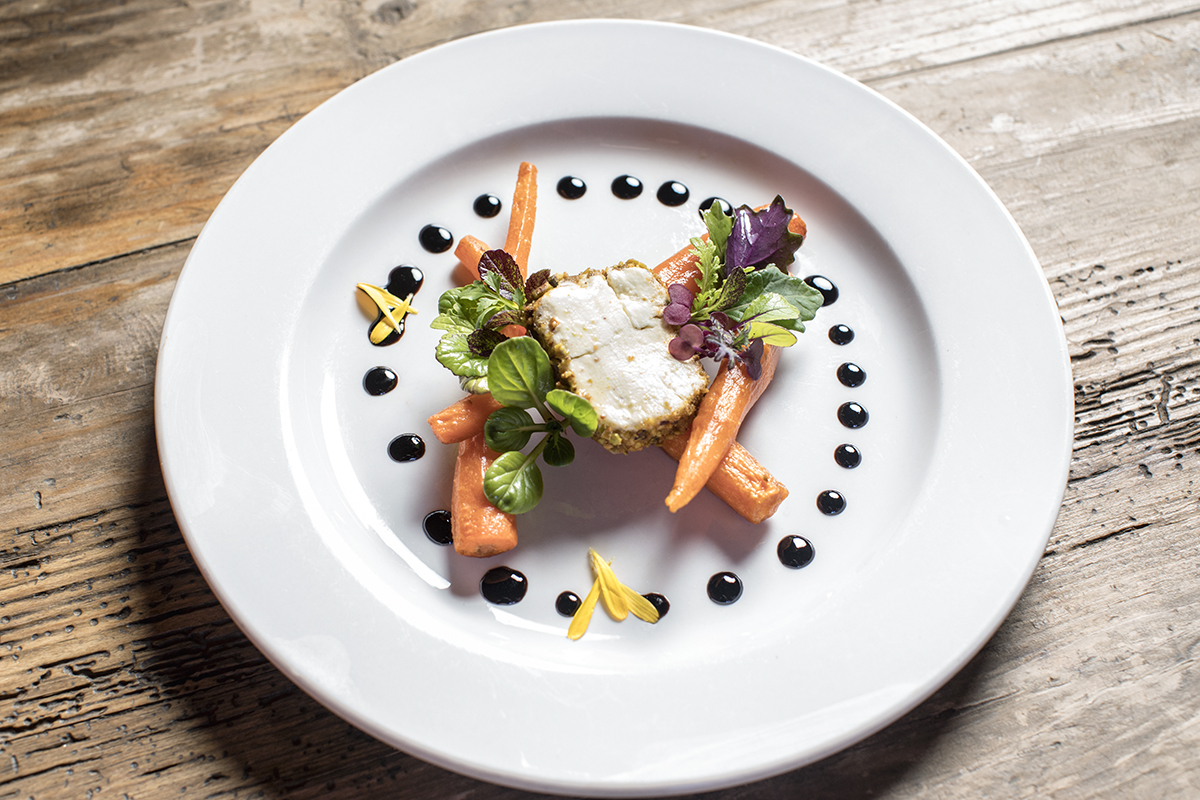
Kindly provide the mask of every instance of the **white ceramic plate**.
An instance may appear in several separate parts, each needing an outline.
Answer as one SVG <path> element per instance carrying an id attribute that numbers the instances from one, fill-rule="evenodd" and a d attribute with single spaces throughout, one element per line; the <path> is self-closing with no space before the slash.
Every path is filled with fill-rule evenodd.
<path id="1" fill-rule="evenodd" d="M 524 26 L 449 43 L 386 68 L 337 95 L 280 137 L 235 184 L 195 244 L 171 304 L 160 351 L 156 404 L 160 454 L 173 507 L 196 560 L 230 614 L 282 671 L 336 713 L 381 739 L 429 761 L 490 781 L 537 790 L 603 796 L 694 792 L 749 781 L 815 761 L 882 728 L 928 696 L 976 653 L 1010 611 L 1039 559 L 1061 502 L 1073 432 L 1070 375 L 1059 318 L 1035 258 L 1005 209 L 971 169 L 927 129 L 872 91 L 818 64 L 759 43 L 695 28 L 619 20 Z M 436 297 L 453 283 L 455 257 L 423 251 L 417 233 L 430 222 L 501 245 L 507 216 L 480 219 L 471 204 L 483 192 L 508 201 L 521 159 L 540 167 L 540 199 L 531 268 L 579 271 L 633 257 L 653 265 L 700 231 L 696 205 L 709 195 L 756 206 L 781 193 L 810 225 L 799 269 L 828 276 L 841 290 L 790 352 L 739 439 L 792 490 L 775 518 L 752 527 L 706 492 L 674 517 L 662 505 L 675 465 L 657 450 L 617 458 L 584 441 L 576 465 L 548 472 L 543 505 L 522 519 L 518 550 L 484 562 L 462 558 L 424 536 L 422 517 L 448 505 L 453 451 L 427 435 L 426 416 L 461 396 L 456 382 L 433 358 Z M 628 585 L 670 598 L 670 611 L 657 626 L 596 616 L 584 640 L 570 643 L 554 598 L 590 586 L 586 549 L 596 547 Z M 417 265 L 426 276 L 404 339 L 389 348 L 370 345 L 354 285 L 383 282 L 399 264 Z M 515 606 L 490 605 L 478 593 L 481 574 L 502 563 L 527 575 L 529 594 Z M 790 533 L 809 538 L 817 558 L 800 571 L 780 565 L 775 544 Z M 745 594 L 733 605 L 717 605 L 705 595 L 709 576 L 728 569 L 741 577 Z M 386 454 L 391 438 L 410 431 L 430 442 L 424 459 L 398 464 Z M 400 387 L 381 398 L 365 394 L 362 376 L 376 364 L 396 369 Z M 668 180 L 686 184 L 692 199 L 677 209 L 658 202 L 654 190 Z M 856 431 L 841 426 L 834 411 L 850 400 L 869 410 L 869 423 Z M 647 190 L 635 200 L 618 200 L 608 187 L 622 173 L 639 177 Z M 556 195 L 555 183 L 567 174 L 585 179 L 589 191 L 573 202 Z M 864 463 L 852 471 L 834 464 L 833 451 L 843 441 L 858 446 Z M 847 498 L 845 513 L 826 517 L 814 500 L 830 488 Z M 869 378 L 847 389 L 834 376 L 842 362 L 858 363 Z M 836 346 L 826 334 L 837 323 L 857 332 L 852 344 Z"/>

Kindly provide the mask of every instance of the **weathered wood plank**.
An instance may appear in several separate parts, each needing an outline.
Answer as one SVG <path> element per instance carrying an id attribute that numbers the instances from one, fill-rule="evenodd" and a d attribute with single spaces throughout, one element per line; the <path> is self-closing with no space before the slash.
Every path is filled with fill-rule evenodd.
<path id="1" fill-rule="evenodd" d="M 1192 7 L 1176 2 L 1091 4 L 1049 0 L 1018 13 L 996 0 L 957 5 L 931 15 L 920 0 L 877 6 L 869 14 L 853 3 L 799 13 L 784 0 L 730 7 L 720 3 L 668 4 L 651 15 L 643 2 L 612 0 L 600 5 L 575 3 L 480 7 L 462 0 L 429 7 L 404 0 L 371 4 L 304 4 L 278 0 L 248 9 L 228 0 L 180 4 L 163 0 L 117 5 L 97 2 L 50 6 L 25 1 L 7 5 L 0 20 L 0 34 L 5 44 L 0 90 L 0 283 L 193 237 L 238 174 L 292 122 L 343 87 L 386 64 L 440 42 L 503 25 L 584 15 L 646 17 L 708 25 L 761 38 L 812 55 L 861 78 L 900 73 L 1042 42 L 1179 14 Z"/>

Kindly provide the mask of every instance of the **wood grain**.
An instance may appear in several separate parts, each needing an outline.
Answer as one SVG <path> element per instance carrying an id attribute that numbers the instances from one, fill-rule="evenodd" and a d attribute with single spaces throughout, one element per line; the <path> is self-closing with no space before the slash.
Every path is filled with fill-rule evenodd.
<path id="1" fill-rule="evenodd" d="M 170 509 L 155 455 L 152 398 L 157 343 L 170 295 L 194 236 L 242 169 L 298 118 L 351 81 L 440 42 L 505 25 L 588 16 L 635 17 L 688 23 L 744 34 L 811 56 L 867 82 L 930 126 L 983 175 L 1027 234 L 1061 311 L 1075 377 L 1076 442 L 1062 512 L 1032 583 L 997 634 L 963 672 L 909 715 L 858 745 L 805 769 L 712 796 L 721 797 L 1200 797 L 1200 536 L 1196 534 L 1200 392 L 1200 7 L 1179 2 L 1034 2 L 898 0 L 884 3 L 699 0 L 497 3 L 482 0 L 327 2 L 42 2 L 19 0 L 0 7 L 0 797 L 526 797 L 531 795 L 463 778 L 386 747 L 334 717 L 284 678 L 244 637 L 218 603 L 188 553 Z"/>

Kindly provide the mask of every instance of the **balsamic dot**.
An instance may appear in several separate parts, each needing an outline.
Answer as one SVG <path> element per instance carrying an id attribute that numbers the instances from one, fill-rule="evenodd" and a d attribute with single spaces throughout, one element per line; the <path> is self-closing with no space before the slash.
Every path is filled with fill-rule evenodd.
<path id="1" fill-rule="evenodd" d="M 381 396 L 393 390 L 398 384 L 397 374 L 386 367 L 378 366 L 369 370 L 365 375 L 363 381 L 364 390 L 371 396 Z"/>
<path id="2" fill-rule="evenodd" d="M 823 306 L 828 306 L 833 304 L 839 298 L 839 292 L 837 288 L 828 278 L 818 275 L 811 275 L 803 279 L 806 283 L 819 291 L 823 297 Z"/>
<path id="3" fill-rule="evenodd" d="M 847 469 L 853 469 L 860 465 L 862 458 L 861 453 L 857 448 L 850 444 L 841 444 L 835 449 L 834 458 L 835 462 L 840 466 Z"/>
<path id="4" fill-rule="evenodd" d="M 707 585 L 707 591 L 710 599 L 719 604 L 726 605 L 733 603 L 739 599 L 742 593 L 742 583 L 739 577 L 731 572 L 719 572 L 710 578 Z"/>
<path id="5" fill-rule="evenodd" d="M 837 418 L 846 428 L 856 429 L 860 428 L 867 424 L 869 419 L 869 415 L 865 408 L 858 403 L 848 402 L 841 405 L 837 411 Z"/>
<path id="6" fill-rule="evenodd" d="M 423 272 L 417 267 L 405 265 L 401 265 L 390 271 L 385 289 L 391 294 L 401 299 L 417 293 L 423 284 Z"/>
<path id="7" fill-rule="evenodd" d="M 814 549 L 810 541 L 799 535 L 789 535 L 782 538 L 777 547 L 777 554 L 781 563 L 785 566 L 795 569 L 803 568 L 812 562 L 815 555 Z"/>
<path id="8" fill-rule="evenodd" d="M 642 595 L 657 609 L 660 619 L 666 615 L 670 608 L 670 602 L 664 595 L 657 593 L 649 593 Z"/>
<path id="9" fill-rule="evenodd" d="M 728 217 L 732 216 L 733 210 L 731 203 L 724 199 L 719 197 L 709 197 L 700 204 L 700 213 L 707 212 L 713 204 L 717 204 L 725 215 Z"/>
<path id="10" fill-rule="evenodd" d="M 657 192 L 657 197 L 659 201 L 668 206 L 675 207 L 680 206 L 687 202 L 690 196 L 690 191 L 685 185 L 677 181 L 667 181 L 660 186 Z"/>
<path id="11" fill-rule="evenodd" d="M 853 330 L 844 324 L 839 324 L 829 328 L 829 339 L 837 345 L 846 345 L 853 341 L 855 334 Z"/>
<path id="12" fill-rule="evenodd" d="M 425 453 L 425 444 L 419 435 L 411 433 L 406 433 L 395 438 L 388 444 L 388 454 L 394 460 L 400 462 L 410 462 L 420 459 Z"/>
<path id="13" fill-rule="evenodd" d="M 855 388 L 862 385 L 866 379 L 866 374 L 860 367 L 853 363 L 847 362 L 839 366 L 836 373 L 839 380 L 844 386 L 851 388 Z"/>
<path id="14" fill-rule="evenodd" d="M 573 617 L 580 607 L 582 602 L 579 596 L 573 592 L 569 591 L 564 591 L 558 595 L 555 604 L 556 611 L 561 615 L 565 617 Z"/>
<path id="15" fill-rule="evenodd" d="M 827 490 L 820 493 L 817 498 L 816 503 L 819 510 L 824 514 L 830 516 L 834 516 L 844 512 L 846 505 L 846 500 L 839 492 L 832 490 Z"/>
<path id="16" fill-rule="evenodd" d="M 419 233 L 418 239 L 423 248 L 432 253 L 441 253 L 450 249 L 454 241 L 453 235 L 448 229 L 434 224 L 430 224 L 423 227 Z"/>
<path id="17" fill-rule="evenodd" d="M 427 537 L 436 544 L 443 545 L 451 545 L 453 540 L 452 536 L 451 513 L 447 510 L 436 510 L 427 514 L 423 521 L 423 529 Z"/>
<path id="18" fill-rule="evenodd" d="M 585 183 L 582 179 L 572 176 L 568 176 L 561 179 L 558 183 L 556 188 L 559 195 L 566 199 L 574 200 L 582 197 L 586 192 L 587 188 Z"/>
<path id="19" fill-rule="evenodd" d="M 621 199 L 632 199 L 638 197 L 642 192 L 644 187 L 642 183 L 638 178 L 628 175 L 621 175 L 612 182 L 611 188 L 614 195 Z"/>
<path id="20" fill-rule="evenodd" d="M 480 591 L 484 598 L 491 603 L 501 605 L 510 605 L 520 602 L 524 597 L 528 588 L 527 578 L 520 572 L 505 566 L 501 566 L 490 569 L 485 573 L 480 582 Z"/>
<path id="21" fill-rule="evenodd" d="M 473 204 L 473 210 L 479 216 L 485 218 L 492 218 L 498 215 L 502 208 L 502 203 L 498 197 L 485 193 L 477 197 Z"/>

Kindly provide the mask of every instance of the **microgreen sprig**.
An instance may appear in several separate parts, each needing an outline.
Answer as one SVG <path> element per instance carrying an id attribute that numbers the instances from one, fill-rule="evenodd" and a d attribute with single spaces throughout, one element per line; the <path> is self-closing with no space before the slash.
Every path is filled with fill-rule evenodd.
<path id="1" fill-rule="evenodd" d="M 663 311 L 664 322 L 681 327 L 668 349 L 678 361 L 698 356 L 744 364 L 749 377 L 757 379 L 761 373 L 761 357 L 764 345 L 789 346 L 796 342 L 795 332 L 804 332 L 804 322 L 812 319 L 823 301 L 820 292 L 786 271 L 804 237 L 789 230 L 792 212 L 778 195 L 771 205 L 758 212 L 741 205 L 730 218 L 716 202 L 703 215 L 709 238 L 691 239 L 699 271 L 695 294 L 685 284 L 675 283 L 668 287 L 669 301 Z"/>

